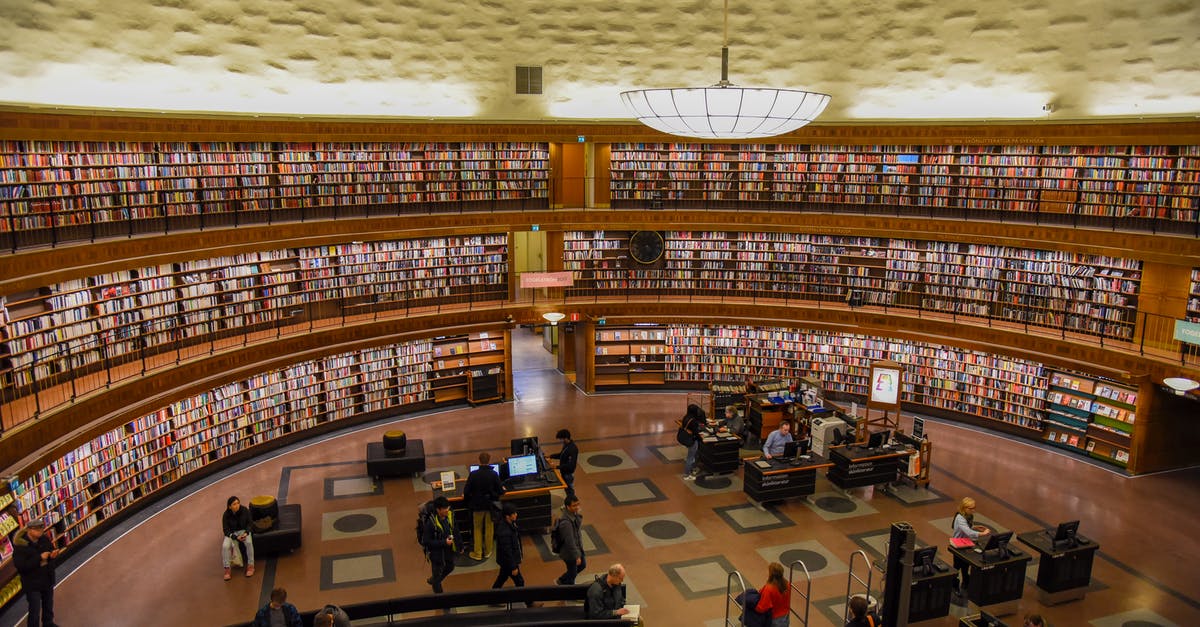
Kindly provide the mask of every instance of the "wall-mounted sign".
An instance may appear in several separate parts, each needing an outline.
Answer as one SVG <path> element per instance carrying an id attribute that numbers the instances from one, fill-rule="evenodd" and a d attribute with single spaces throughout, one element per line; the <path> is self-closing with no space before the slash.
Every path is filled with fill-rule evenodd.
<path id="1" fill-rule="evenodd" d="M 1183 320 L 1175 320 L 1174 338 L 1178 341 L 1195 345 L 1200 345 L 1200 323 L 1191 322 Z"/>
<path id="2" fill-rule="evenodd" d="M 520 274 L 520 288 L 524 289 L 533 288 L 562 287 L 569 287 L 573 285 L 573 272 L 525 272 Z"/>

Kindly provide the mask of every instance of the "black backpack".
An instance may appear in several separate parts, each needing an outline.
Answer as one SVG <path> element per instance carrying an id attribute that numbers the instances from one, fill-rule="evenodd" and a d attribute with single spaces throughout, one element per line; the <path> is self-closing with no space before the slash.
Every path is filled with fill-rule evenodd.
<path id="1" fill-rule="evenodd" d="M 429 551 L 422 541 L 424 530 L 429 524 L 432 524 L 432 520 L 436 515 L 436 511 L 433 500 L 429 500 L 418 507 L 418 512 L 416 528 L 416 540 L 428 560 Z"/>

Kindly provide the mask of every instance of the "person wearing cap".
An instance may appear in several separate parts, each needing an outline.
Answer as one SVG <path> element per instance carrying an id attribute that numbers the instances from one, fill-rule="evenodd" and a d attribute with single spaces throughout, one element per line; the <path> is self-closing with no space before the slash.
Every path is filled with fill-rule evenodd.
<path id="1" fill-rule="evenodd" d="M 506 581 L 511 578 L 516 588 L 524 587 L 525 583 L 520 567 L 523 556 L 523 549 L 516 521 L 518 514 L 516 507 L 509 503 L 504 503 L 501 512 L 501 517 L 496 526 L 495 536 L 496 546 L 496 560 L 499 567 L 499 572 L 492 586 L 495 589 L 501 588 Z M 541 604 L 529 602 L 528 606 L 533 607 Z"/>
<path id="2" fill-rule="evenodd" d="M 44 521 L 39 518 L 31 521 L 13 536 L 13 560 L 28 602 L 28 627 L 56 627 L 53 621 L 53 594 L 55 582 L 55 561 L 59 554 L 51 539 L 46 533 Z"/>

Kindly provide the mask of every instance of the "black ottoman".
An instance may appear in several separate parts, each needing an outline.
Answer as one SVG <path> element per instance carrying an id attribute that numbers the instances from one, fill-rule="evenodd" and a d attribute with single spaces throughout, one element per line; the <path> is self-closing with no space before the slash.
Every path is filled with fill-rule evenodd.
<path id="1" fill-rule="evenodd" d="M 424 472 L 426 467 L 423 439 L 407 439 L 406 446 L 403 453 L 386 450 L 383 442 L 368 442 L 367 447 L 367 475 L 375 477 L 386 477 L 409 476 Z"/>
<path id="2" fill-rule="evenodd" d="M 279 506 L 278 519 L 273 529 L 260 533 L 256 532 L 252 535 L 256 558 L 260 555 L 268 555 L 276 553 L 289 552 L 301 546 L 301 536 L 302 526 L 301 507 L 298 503 Z"/>

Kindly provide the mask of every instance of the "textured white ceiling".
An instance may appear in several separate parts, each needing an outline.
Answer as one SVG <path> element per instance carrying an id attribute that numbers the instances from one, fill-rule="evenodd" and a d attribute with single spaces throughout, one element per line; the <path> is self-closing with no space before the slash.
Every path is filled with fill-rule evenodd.
<path id="1" fill-rule="evenodd" d="M 500 120 L 629 119 L 616 94 L 629 88 L 710 85 L 720 78 L 722 0 L 528 0 L 524 1 L 318 0 L 0 0 L 0 102 L 124 109 L 423 117 L 470 117 Z M 834 100 L 820 120 L 1043 118 L 1042 104 L 1056 105 L 1049 119 L 1200 114 L 1200 0 L 951 1 L 921 0 L 730 0 L 731 81 L 740 85 L 810 89 L 831 94 Z M 544 65 L 544 96 L 514 96 L 514 65 Z"/>

